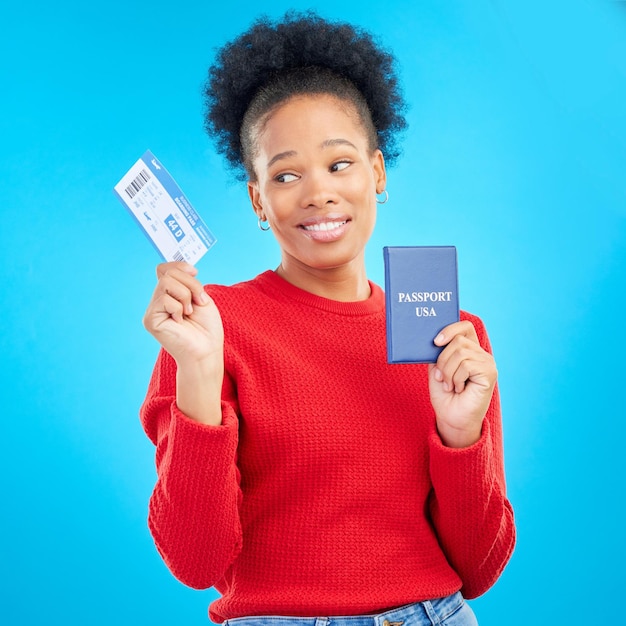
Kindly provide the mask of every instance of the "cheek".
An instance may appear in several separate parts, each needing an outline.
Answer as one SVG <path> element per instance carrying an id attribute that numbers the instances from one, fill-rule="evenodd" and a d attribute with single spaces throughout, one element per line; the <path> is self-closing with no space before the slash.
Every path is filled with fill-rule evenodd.
<path id="1" fill-rule="evenodd" d="M 276 228 L 280 229 L 283 224 L 288 220 L 291 214 L 289 208 L 291 204 L 285 194 L 280 194 L 280 198 L 275 197 L 273 194 L 263 194 L 262 199 L 265 214 L 270 221 Z"/>
<path id="2" fill-rule="evenodd" d="M 369 182 L 366 184 L 362 184 L 358 190 L 360 197 L 360 202 L 366 211 L 367 210 L 372 216 L 373 219 L 376 214 L 377 207 L 375 190 L 375 186 Z"/>

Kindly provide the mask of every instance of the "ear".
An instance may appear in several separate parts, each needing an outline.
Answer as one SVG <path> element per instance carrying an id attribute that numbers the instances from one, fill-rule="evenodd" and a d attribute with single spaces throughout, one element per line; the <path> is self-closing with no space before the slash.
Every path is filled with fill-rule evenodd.
<path id="1" fill-rule="evenodd" d="M 376 186 L 376 193 L 378 194 L 383 192 L 386 187 L 386 171 L 384 157 L 381 150 L 377 149 L 374 153 L 372 159 L 372 164 Z"/>
<path id="2" fill-rule="evenodd" d="M 248 181 L 247 185 L 248 193 L 251 203 L 253 209 L 257 217 L 264 219 L 265 218 L 262 206 L 259 189 L 258 182 Z"/>

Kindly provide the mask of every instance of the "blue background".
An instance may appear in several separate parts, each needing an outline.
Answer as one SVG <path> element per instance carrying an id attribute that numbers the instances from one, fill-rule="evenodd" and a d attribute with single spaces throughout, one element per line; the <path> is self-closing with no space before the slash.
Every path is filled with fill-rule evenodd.
<path id="1" fill-rule="evenodd" d="M 153 451 L 136 418 L 158 348 L 140 320 L 153 288 L 157 255 L 112 193 L 112 186 L 148 147 L 163 161 L 219 240 L 198 266 L 203 281 L 231 283 L 277 265 L 279 256 L 271 234 L 259 232 L 243 185 L 233 180 L 202 131 L 200 90 L 215 49 L 247 26 L 263 3 L 241 0 L 223 2 L 38 2 L 22 0 L 0 11 L 0 160 L 2 311 L 0 327 L 2 434 L 0 461 L 0 568 L 0 622 L 12 625 L 203 624 L 214 592 L 189 590 L 172 578 L 158 557 L 146 527 L 147 501 L 155 479 Z M 613 617 L 614 604 L 603 600 L 623 591 L 624 534 L 620 508 L 624 495 L 624 298 L 626 259 L 626 3 L 607 0 L 527 1 L 350 0 L 315 4 L 324 16 L 350 20 L 371 29 L 397 54 L 410 112 L 403 159 L 389 174 L 389 202 L 382 207 L 368 255 L 369 276 L 382 283 L 382 245 L 456 245 L 459 250 L 461 306 L 484 317 L 496 352 L 503 400 L 508 489 L 516 511 L 519 536 L 515 557 L 495 587 L 473 605 L 482 626 L 600 623 Z M 260 8 L 275 16 L 311 3 L 276 1 Z"/>

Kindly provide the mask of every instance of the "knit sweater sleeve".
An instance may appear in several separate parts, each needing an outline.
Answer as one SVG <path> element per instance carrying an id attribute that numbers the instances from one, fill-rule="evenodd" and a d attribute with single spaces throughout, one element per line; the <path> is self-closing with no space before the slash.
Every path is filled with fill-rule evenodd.
<path id="1" fill-rule="evenodd" d="M 481 437 L 473 446 L 462 449 L 447 448 L 436 433 L 430 437 L 430 468 L 433 487 L 430 500 L 430 511 L 432 520 L 447 558 L 462 580 L 462 593 L 467 598 L 474 598 L 486 592 L 495 582 L 502 572 L 513 551 L 515 540 L 514 513 L 506 495 L 503 460 L 503 447 L 500 403 L 497 385 L 484 421 Z M 491 352 L 490 344 L 484 327 L 479 318 L 467 315 L 475 327 L 482 347 Z"/>
<path id="2" fill-rule="evenodd" d="M 168 353 L 161 350 L 155 366 L 146 397 L 140 412 L 142 424 L 149 438 L 156 446 L 157 481 L 150 500 L 148 524 L 157 548 L 164 561 L 175 577 L 188 586 L 199 589 L 211 587 L 222 579 L 241 549 L 241 527 L 239 513 L 241 494 L 236 458 L 238 431 L 235 393 L 229 379 L 225 380 L 222 398 L 222 424 L 218 426 L 203 425 L 185 416 L 177 407 L 175 400 L 176 364 Z"/>

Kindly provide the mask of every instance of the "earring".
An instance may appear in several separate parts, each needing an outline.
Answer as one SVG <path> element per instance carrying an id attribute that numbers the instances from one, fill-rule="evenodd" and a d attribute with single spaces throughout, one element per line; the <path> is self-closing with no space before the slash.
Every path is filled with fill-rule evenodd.
<path id="1" fill-rule="evenodd" d="M 260 216 L 258 218 L 258 228 L 263 231 L 267 231 L 270 230 L 270 226 L 268 225 L 267 227 L 263 227 L 262 223 L 267 220 L 262 220 Z"/>
<path id="2" fill-rule="evenodd" d="M 382 191 L 381 194 L 385 194 L 384 197 L 384 199 L 380 200 L 377 196 L 376 201 L 379 204 L 384 204 L 388 201 L 389 197 L 389 195 L 386 189 Z"/>

